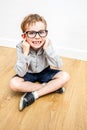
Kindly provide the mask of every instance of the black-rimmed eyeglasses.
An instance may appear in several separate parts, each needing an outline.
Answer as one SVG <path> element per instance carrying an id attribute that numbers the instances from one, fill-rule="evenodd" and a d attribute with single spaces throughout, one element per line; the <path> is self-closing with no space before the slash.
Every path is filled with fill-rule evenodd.
<path id="1" fill-rule="evenodd" d="M 24 33 L 25 35 L 26 33 L 27 37 L 31 38 L 35 38 L 37 34 L 41 37 L 43 38 L 47 36 L 48 32 L 48 30 L 42 30 L 38 31 L 28 31 Z"/>

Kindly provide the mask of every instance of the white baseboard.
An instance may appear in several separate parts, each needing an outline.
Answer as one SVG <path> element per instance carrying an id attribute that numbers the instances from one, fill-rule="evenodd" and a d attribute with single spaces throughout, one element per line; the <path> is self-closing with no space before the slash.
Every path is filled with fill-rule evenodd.
<path id="1" fill-rule="evenodd" d="M 75 59 L 87 61 L 87 51 L 86 50 L 76 49 L 72 48 L 74 49 L 70 48 L 67 48 L 60 47 L 56 48 L 57 53 L 61 56 L 62 56 Z"/>
<path id="2" fill-rule="evenodd" d="M 87 61 L 87 51 L 86 50 L 76 49 L 72 48 L 74 49 L 70 48 L 60 47 L 55 46 L 54 49 L 55 47 L 57 54 L 58 52 L 58 55 L 70 58 L 74 58 L 75 59 Z M 1 39 L 0 37 L 0 46 L 11 47 L 11 48 L 15 48 L 16 46 L 20 41 L 19 40 L 7 39 Z"/>
<path id="3" fill-rule="evenodd" d="M 3 38 L 5 39 L 0 38 L 0 46 L 10 47 L 15 48 L 16 46 L 19 42 L 18 40 L 10 39 Z"/>

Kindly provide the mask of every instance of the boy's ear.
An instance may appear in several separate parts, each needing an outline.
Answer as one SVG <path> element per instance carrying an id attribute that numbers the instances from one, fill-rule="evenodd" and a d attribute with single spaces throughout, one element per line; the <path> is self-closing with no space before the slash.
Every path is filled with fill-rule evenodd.
<path id="1" fill-rule="evenodd" d="M 26 34 L 22 34 L 21 37 L 24 39 L 26 39 Z"/>

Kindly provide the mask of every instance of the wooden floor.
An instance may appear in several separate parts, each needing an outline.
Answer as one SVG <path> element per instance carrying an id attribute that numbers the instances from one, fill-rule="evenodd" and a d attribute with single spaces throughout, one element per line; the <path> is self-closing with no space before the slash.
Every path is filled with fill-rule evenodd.
<path id="1" fill-rule="evenodd" d="M 1 47 L 0 48 L 0 130 L 87 130 L 87 62 L 73 59 L 63 58 L 64 65 L 63 68 L 66 71 L 71 75 L 71 80 L 65 85 L 66 91 L 64 94 L 59 94 L 53 93 L 40 98 L 37 100 L 30 106 L 25 109 L 21 112 L 18 109 L 19 101 L 22 95 L 22 93 L 16 93 L 11 91 L 9 87 L 9 81 L 11 77 L 15 74 L 15 72 L 13 68 L 16 60 L 16 50 L 11 48 Z"/>

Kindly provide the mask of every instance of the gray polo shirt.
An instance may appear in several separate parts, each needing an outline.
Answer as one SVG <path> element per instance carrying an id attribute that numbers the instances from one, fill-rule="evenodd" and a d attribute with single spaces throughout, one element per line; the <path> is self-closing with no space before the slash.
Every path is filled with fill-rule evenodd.
<path id="1" fill-rule="evenodd" d="M 31 73 L 38 73 L 45 69 L 46 67 L 50 66 L 57 67 L 55 68 L 60 69 L 62 65 L 62 59 L 57 55 L 56 54 L 52 45 L 51 41 L 49 40 L 48 46 L 47 46 L 46 50 L 43 50 L 43 48 L 41 48 L 36 52 L 37 51 L 33 50 L 33 48 L 30 48 L 30 51 L 28 56 L 25 56 L 22 51 L 22 42 L 18 44 L 17 43 L 16 49 L 17 47 L 17 61 L 15 67 L 16 73 L 20 76 L 22 77 L 23 76 L 28 72 Z"/>

